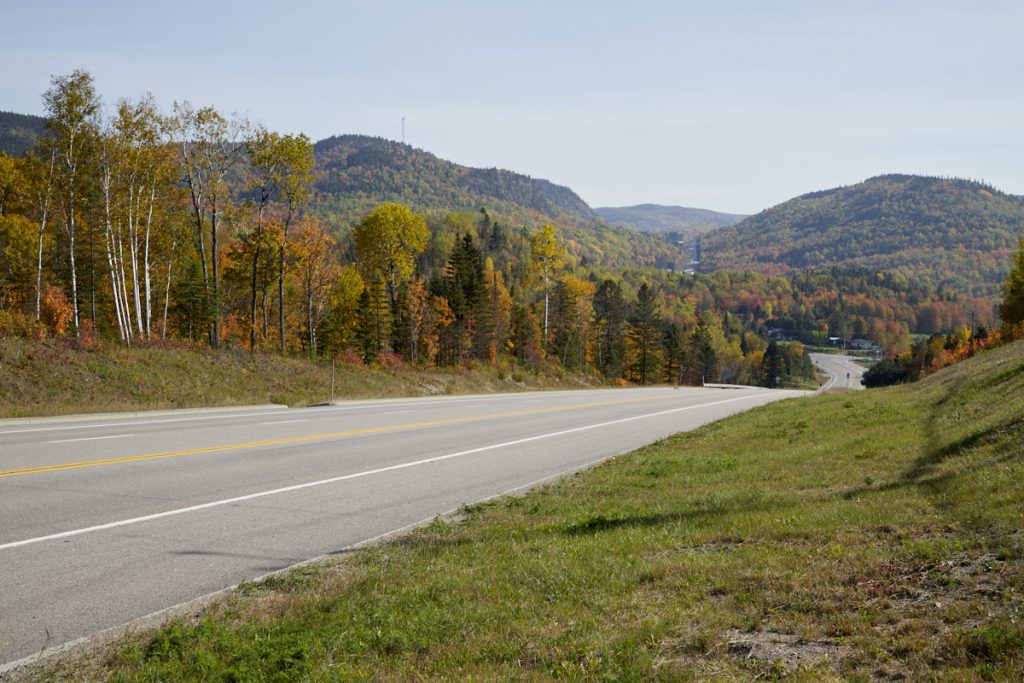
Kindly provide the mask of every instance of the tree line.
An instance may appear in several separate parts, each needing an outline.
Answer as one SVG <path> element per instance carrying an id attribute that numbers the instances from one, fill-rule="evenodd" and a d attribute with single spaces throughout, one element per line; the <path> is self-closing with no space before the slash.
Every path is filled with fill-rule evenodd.
<path id="1" fill-rule="evenodd" d="M 401 203 L 385 202 L 363 213 L 352 225 L 337 222 L 319 208 L 314 187 L 320 172 L 307 136 L 276 133 L 238 116 L 180 101 L 163 113 L 150 95 L 104 107 L 87 72 L 55 77 L 44 97 L 47 128 L 29 155 L 0 158 L 0 334 L 71 336 L 84 344 L 102 338 L 133 346 L 162 340 L 381 363 L 448 367 L 479 363 L 597 374 L 609 381 L 787 383 L 814 376 L 803 346 L 835 334 L 873 338 L 894 355 L 908 348 L 919 316 L 951 329 L 976 316 L 979 324 L 991 324 L 992 310 L 968 311 L 962 302 L 938 301 L 909 282 L 876 274 L 832 270 L 773 277 L 744 271 L 686 275 L 649 267 L 617 269 L 589 258 L 573 236 L 552 225 L 516 225 L 488 211 L 416 211 Z M 790 341 L 769 343 L 770 334 Z"/>

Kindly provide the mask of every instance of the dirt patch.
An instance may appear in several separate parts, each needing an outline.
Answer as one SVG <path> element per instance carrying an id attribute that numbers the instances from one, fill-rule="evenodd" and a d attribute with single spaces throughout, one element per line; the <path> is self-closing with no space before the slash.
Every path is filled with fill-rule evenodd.
<path id="1" fill-rule="evenodd" d="M 734 629 L 727 632 L 726 637 L 729 653 L 747 659 L 781 662 L 787 669 L 796 668 L 802 665 L 814 665 L 824 660 L 836 662 L 848 656 L 848 648 L 832 640 L 807 641 L 795 635 L 766 631 L 742 632 Z"/>

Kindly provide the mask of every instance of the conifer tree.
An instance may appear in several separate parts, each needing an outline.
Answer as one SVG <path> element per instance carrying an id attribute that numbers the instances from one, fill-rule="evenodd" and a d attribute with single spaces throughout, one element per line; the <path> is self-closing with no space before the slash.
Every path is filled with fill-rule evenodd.
<path id="1" fill-rule="evenodd" d="M 645 282 L 639 290 L 637 302 L 634 308 L 634 313 L 630 321 L 628 337 L 633 354 L 633 375 L 640 384 L 646 385 L 650 379 L 654 379 L 660 348 L 659 331 L 661 320 L 655 293 Z"/>
<path id="2" fill-rule="evenodd" d="M 597 339 L 596 346 L 595 361 L 599 372 L 606 378 L 611 379 L 621 377 L 623 372 L 626 349 L 626 307 L 620 283 L 606 278 L 597 288 L 593 304 Z"/>
<path id="3" fill-rule="evenodd" d="M 781 351 L 777 343 L 773 340 L 769 344 L 766 350 L 760 366 L 761 381 L 761 385 L 767 388 L 776 388 L 779 384 L 783 370 L 783 360 Z"/>

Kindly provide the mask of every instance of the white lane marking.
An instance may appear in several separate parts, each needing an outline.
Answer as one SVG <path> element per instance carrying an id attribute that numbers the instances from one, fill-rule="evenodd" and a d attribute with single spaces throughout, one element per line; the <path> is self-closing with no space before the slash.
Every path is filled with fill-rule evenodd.
<path id="1" fill-rule="evenodd" d="M 84 429 L 91 429 L 128 426 L 158 424 L 211 420 L 224 420 L 234 418 L 277 415 L 289 413 L 287 411 L 276 411 L 272 412 L 252 413 L 235 413 L 228 415 L 176 418 L 152 420 L 94 424 L 73 425 L 56 427 L 39 427 L 0 431 L 0 435 L 33 432 L 62 431 Z"/>
<path id="2" fill-rule="evenodd" d="M 42 542 L 61 539 L 140 523 L 276 495 L 418 466 L 435 463 L 493 450 L 629 422 L 754 398 L 764 398 L 768 394 L 760 392 L 755 394 L 624 418 L 533 436 L 385 467 L 238 496 L 122 520 L 0 544 L 0 551 Z"/>
<path id="3" fill-rule="evenodd" d="M 413 410 L 399 410 L 397 411 L 389 411 L 380 413 L 380 415 L 385 415 L 406 414 L 416 412 Z"/>
<path id="4" fill-rule="evenodd" d="M 39 432 L 77 430 L 144 425 L 216 420 L 227 420 L 239 418 L 294 414 L 297 409 L 247 413 L 233 413 L 205 416 L 195 416 L 148 420 L 139 420 L 94 424 L 83 424 L 49 427 L 30 427 L 0 431 L 0 435 Z M 301 409 L 322 413 L 361 410 L 378 410 L 383 407 L 395 407 L 432 405 L 439 407 L 464 403 L 468 401 L 501 401 L 508 400 L 549 401 L 551 397 L 523 398 L 529 394 L 503 394 L 492 396 L 476 396 L 470 398 L 426 397 L 422 399 L 391 403 L 375 402 L 349 406 L 320 406 Z M 575 392 L 549 392 L 553 395 L 563 395 Z M 597 390 L 602 394 L 610 393 L 606 390 Z"/>
<path id="5" fill-rule="evenodd" d="M 121 438 L 126 438 L 136 436 L 133 434 L 122 434 L 120 435 L 115 435 L 91 437 L 57 440 L 50 441 L 51 444 L 97 440 Z"/>
<path id="6" fill-rule="evenodd" d="M 298 423 L 304 422 L 308 422 L 308 419 L 295 419 L 293 420 L 289 420 L 277 421 L 264 423 L 260 426 L 262 426 Z"/>

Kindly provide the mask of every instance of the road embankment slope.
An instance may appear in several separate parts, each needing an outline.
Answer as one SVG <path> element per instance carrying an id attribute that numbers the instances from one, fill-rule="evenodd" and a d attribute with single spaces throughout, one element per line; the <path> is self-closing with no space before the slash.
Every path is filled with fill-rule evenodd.
<path id="1" fill-rule="evenodd" d="M 747 680 L 791 674 L 815 680 L 873 679 L 1016 680 L 1024 673 L 1024 536 L 1024 342 L 984 353 L 911 385 L 776 402 L 664 440 L 525 495 L 468 507 L 456 518 L 435 522 L 396 541 L 244 587 L 200 614 L 117 642 L 103 652 L 65 661 L 44 675 L 122 676 L 130 680 L 210 679 L 418 678 L 672 680 L 693 679 Z M 133 534 L 138 544 L 170 533 Z M 614 425 L 601 441 L 614 439 L 621 429 Z"/>
<path id="2" fill-rule="evenodd" d="M 360 542 L 456 508 L 581 467 L 669 435 L 768 402 L 802 394 L 787 391 L 639 388 L 629 389 L 545 392 L 354 402 L 322 407 L 144 416 L 0 426 L 0 554 L 6 570 L 0 574 L 0 605 L 6 633 L 0 644 L 0 658 L 6 663 L 309 559 L 340 552 Z"/>

